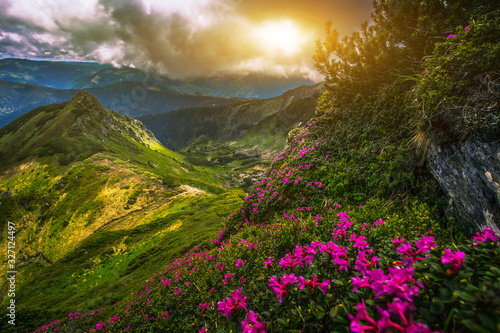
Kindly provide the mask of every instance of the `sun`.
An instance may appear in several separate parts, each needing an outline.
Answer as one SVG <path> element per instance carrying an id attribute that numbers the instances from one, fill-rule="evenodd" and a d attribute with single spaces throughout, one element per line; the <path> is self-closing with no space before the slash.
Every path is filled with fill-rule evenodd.
<path id="1" fill-rule="evenodd" d="M 286 55 L 292 55 L 300 51 L 300 50 L 305 38 L 304 34 L 292 20 L 280 20 L 278 21 L 268 21 L 263 23 L 255 28 L 255 36 L 259 45 L 269 51 L 276 52 L 280 52 Z"/>

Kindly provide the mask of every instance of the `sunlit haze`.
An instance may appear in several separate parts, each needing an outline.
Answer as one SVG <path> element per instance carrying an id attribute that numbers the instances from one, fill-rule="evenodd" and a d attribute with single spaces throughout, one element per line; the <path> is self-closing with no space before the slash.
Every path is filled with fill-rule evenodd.
<path id="1" fill-rule="evenodd" d="M 277 51 L 289 56 L 295 54 L 300 51 L 304 43 L 311 42 L 311 39 L 300 29 L 297 26 L 292 20 L 281 20 L 279 21 L 271 21 L 265 22 L 261 25 L 255 28 L 255 34 L 258 42 L 262 43 L 263 51 L 268 51 L 272 53 Z"/>
<path id="2" fill-rule="evenodd" d="M 177 78 L 201 77 L 222 74 L 245 74 L 257 72 L 273 75 L 301 77 L 317 81 L 321 79 L 314 70 L 312 59 L 316 40 L 324 37 L 323 30 L 325 22 L 330 20 L 342 34 L 348 34 L 369 18 L 371 0 L 342 1 L 338 0 L 287 1 L 247 0 L 168 0 L 77 0 L 70 2 L 58 0 L 0 0 L 0 58 L 14 57 L 31 59 L 96 61 L 121 66 L 147 67 L 153 65 L 164 73 Z"/>

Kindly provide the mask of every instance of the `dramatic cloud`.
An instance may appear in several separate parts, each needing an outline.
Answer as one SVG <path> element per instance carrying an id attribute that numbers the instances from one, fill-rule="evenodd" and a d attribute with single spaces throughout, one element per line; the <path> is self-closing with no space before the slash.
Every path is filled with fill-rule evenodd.
<path id="1" fill-rule="evenodd" d="M 182 0 L 75 0 L 70 2 L 59 0 L 0 0 L 0 57 L 15 57 L 37 59 L 80 60 L 94 60 L 113 64 L 117 66 L 128 65 L 138 67 L 154 65 L 172 77 L 199 77 L 225 73 L 265 72 L 269 74 L 307 77 L 317 79 L 311 59 L 315 46 L 314 41 L 323 37 L 324 23 L 329 20 L 343 33 L 349 33 L 369 18 L 370 0 L 308 0 Z"/>

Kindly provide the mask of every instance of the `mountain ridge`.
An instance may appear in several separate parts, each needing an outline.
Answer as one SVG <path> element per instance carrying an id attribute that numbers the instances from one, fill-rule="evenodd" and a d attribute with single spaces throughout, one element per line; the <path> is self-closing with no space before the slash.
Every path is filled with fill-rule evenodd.
<path id="1" fill-rule="evenodd" d="M 196 95 L 180 93 L 165 87 L 149 85 L 143 82 L 120 82 L 109 86 L 79 90 L 75 89 L 57 89 L 25 83 L 14 83 L 6 81 L 0 81 L 0 86 L 5 93 L 0 99 L 0 125 L 4 125 L 36 107 L 54 103 L 61 103 L 70 99 L 77 91 L 86 91 L 96 96 L 105 106 L 123 114 L 131 116 L 137 116 L 143 114 L 174 110 L 182 107 L 195 106 L 209 106 L 229 104 L 243 100 L 239 98 L 232 98 Z M 31 98 L 25 98 L 26 94 Z"/>
<path id="2" fill-rule="evenodd" d="M 281 77 L 259 74 L 237 75 L 227 75 L 221 74 L 206 78 L 178 79 L 173 79 L 161 74 L 154 68 L 143 70 L 132 67 L 126 67 L 116 68 L 108 64 L 101 64 L 93 62 L 63 62 L 9 58 L 0 60 L 0 80 L 32 83 L 62 89 L 84 89 L 104 86 L 124 81 L 152 82 L 157 85 L 167 87 L 177 91 L 191 94 L 206 93 L 221 97 L 262 98 L 268 98 L 280 95 L 284 92 L 304 84 L 313 84 L 312 81 L 298 77 Z"/>
<path id="3" fill-rule="evenodd" d="M 72 304 L 84 308 L 111 304 L 108 292 L 112 290 L 126 298 L 145 276 L 143 267 L 157 270 L 159 264 L 171 258 L 195 242 L 206 242 L 217 233 L 226 213 L 240 205 L 244 194 L 240 189 L 228 189 L 224 184 L 228 176 L 226 171 L 193 166 L 181 155 L 165 149 L 148 129 L 138 121 L 104 108 L 95 97 L 85 92 L 79 92 L 68 102 L 38 107 L 0 129 L 0 191 L 10 193 L 0 199 L 0 226 L 2 231 L 9 221 L 14 221 L 16 228 L 17 298 L 20 326 L 27 327 L 43 316 L 59 315 L 63 308 Z M 2 278 L 6 271 L 6 253 L 0 254 Z M 3 302 L 7 299 L 7 284 L 3 283 L 0 295 Z M 54 301 L 59 305 L 47 307 L 47 299 Z M 4 247 L 8 239 L 1 235 L 0 242 Z M 214 205 L 227 207 L 215 210 Z M 88 290 L 95 290 L 89 297 Z"/>
<path id="4" fill-rule="evenodd" d="M 248 130 L 259 124 L 266 117 L 273 115 L 283 120 L 287 118 L 285 110 L 291 105 L 300 101 L 308 101 L 304 106 L 303 122 L 314 115 L 317 100 L 324 90 L 324 86 L 321 82 L 312 86 L 302 86 L 286 92 L 279 96 L 262 100 L 249 100 L 214 108 L 197 108 L 181 109 L 171 112 L 148 115 L 138 117 L 158 138 L 162 143 L 171 149 L 181 149 L 189 145 L 198 137 L 202 135 L 208 135 L 214 139 L 231 140 L 236 140 L 246 134 Z M 281 139 L 276 145 L 284 145 L 285 140 Z M 297 113 L 297 110 L 289 110 L 289 113 Z M 291 128 L 291 122 L 287 128 Z"/>

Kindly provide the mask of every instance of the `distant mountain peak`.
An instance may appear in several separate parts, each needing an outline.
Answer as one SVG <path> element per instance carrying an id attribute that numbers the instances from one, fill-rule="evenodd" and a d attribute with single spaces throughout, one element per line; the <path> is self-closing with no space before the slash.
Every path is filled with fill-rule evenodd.
<path id="1" fill-rule="evenodd" d="M 99 110 L 103 110 L 105 109 L 101 103 L 99 102 L 97 98 L 86 92 L 82 91 L 79 92 L 78 91 L 70 101 L 67 107 L 82 108 L 86 109 Z"/>
<path id="2" fill-rule="evenodd" d="M 36 156 L 54 160 L 51 156 L 58 155 L 57 160 L 62 165 L 66 165 L 78 159 L 84 159 L 98 152 L 107 151 L 120 155 L 123 149 L 140 155 L 140 149 L 137 144 L 145 146 L 158 146 L 159 142 L 151 132 L 147 130 L 141 122 L 121 115 L 112 110 L 104 108 L 97 98 L 86 92 L 77 92 L 69 102 L 44 106 L 34 109 L 0 129 L 0 137 L 6 136 L 0 143 L 0 156 L 5 156 L 0 165 L 0 170 L 11 167 L 20 161 Z"/>

